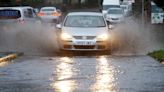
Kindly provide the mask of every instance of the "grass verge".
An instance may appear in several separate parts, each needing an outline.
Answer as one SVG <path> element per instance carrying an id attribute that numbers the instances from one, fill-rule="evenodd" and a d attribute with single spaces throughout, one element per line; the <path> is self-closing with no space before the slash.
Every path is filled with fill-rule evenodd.
<path id="1" fill-rule="evenodd" d="M 19 56 L 23 55 L 23 53 L 5 53 L 7 54 L 1 57 L 0 58 L 0 63 L 3 62 L 10 61 L 15 59 Z"/>
<path id="2" fill-rule="evenodd" d="M 159 62 L 164 63 L 164 50 L 160 50 L 156 51 L 153 52 L 149 53 L 148 54 L 148 55 L 154 58 L 159 61 Z"/>

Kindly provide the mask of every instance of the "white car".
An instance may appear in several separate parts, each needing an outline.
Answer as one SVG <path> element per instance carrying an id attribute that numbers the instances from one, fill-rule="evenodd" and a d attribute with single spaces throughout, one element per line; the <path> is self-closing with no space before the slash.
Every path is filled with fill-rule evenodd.
<path id="1" fill-rule="evenodd" d="M 30 25 L 36 23 L 36 24 L 40 22 L 40 20 L 37 16 L 36 13 L 35 13 L 33 8 L 29 6 L 22 6 L 20 7 L 0 7 L 0 27 L 7 28 L 5 27 L 10 28 L 11 28 L 15 26 L 16 25 L 22 25 L 20 26 Z"/>
<path id="2" fill-rule="evenodd" d="M 125 15 L 128 16 L 132 11 L 132 4 L 128 2 L 122 2 L 121 5 L 120 5 L 123 10 Z"/>
<path id="3" fill-rule="evenodd" d="M 61 11 L 55 7 L 43 7 L 40 9 L 40 13 L 39 11 L 38 15 L 42 20 L 44 22 L 54 22 L 55 23 L 60 21 L 61 17 Z"/>
<path id="4" fill-rule="evenodd" d="M 110 44 L 110 34 L 108 26 L 106 22 L 105 18 L 104 18 L 102 13 L 90 12 L 74 12 L 70 13 L 66 16 L 64 21 L 63 24 L 59 24 L 58 23 L 57 28 L 60 28 L 60 31 L 58 31 L 58 36 L 60 47 L 62 50 L 83 51 L 96 51 L 105 50 L 109 50 Z"/>
<path id="5" fill-rule="evenodd" d="M 106 20 L 111 23 L 119 23 L 123 21 L 124 19 L 124 12 L 122 8 L 109 8 L 105 17 L 106 17 Z"/>

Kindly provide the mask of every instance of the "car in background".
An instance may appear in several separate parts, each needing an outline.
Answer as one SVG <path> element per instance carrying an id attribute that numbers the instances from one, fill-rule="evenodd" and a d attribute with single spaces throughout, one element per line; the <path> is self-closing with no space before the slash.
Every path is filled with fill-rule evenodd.
<path id="1" fill-rule="evenodd" d="M 31 24 L 29 25 L 36 23 L 36 24 L 40 22 L 40 20 L 35 13 L 33 8 L 29 6 L 21 6 L 19 7 L 0 7 L 0 27 L 3 28 L 8 28 L 8 29 L 17 25 L 21 25 L 22 26 L 28 25 Z"/>
<path id="2" fill-rule="evenodd" d="M 37 15 L 39 12 L 39 8 L 34 8 L 34 11 Z"/>
<path id="3" fill-rule="evenodd" d="M 60 30 L 56 32 L 58 32 L 58 40 L 60 45 L 60 49 L 66 51 L 100 51 L 104 50 L 105 51 L 109 50 L 110 46 L 110 34 L 108 26 L 106 22 L 105 18 L 104 18 L 102 13 L 90 12 L 73 12 L 68 14 L 67 15 L 63 23 L 64 24 L 57 24 L 57 28 L 61 29 Z"/>
<path id="4" fill-rule="evenodd" d="M 130 15 L 131 11 L 132 13 L 132 4 L 128 2 L 125 2 L 125 1 L 120 4 L 122 5 L 120 5 L 123 10 L 125 15 L 127 16 Z"/>
<path id="5" fill-rule="evenodd" d="M 120 23 L 124 21 L 124 13 L 122 8 L 109 8 L 107 11 L 107 13 L 105 17 L 106 17 L 107 22 L 112 23 Z"/>
<path id="6" fill-rule="evenodd" d="M 61 16 L 62 14 L 60 10 L 55 7 L 43 7 L 40 9 L 40 13 L 39 11 L 38 15 L 41 19 L 43 22 L 47 22 L 58 23 L 61 21 Z"/>
<path id="7" fill-rule="evenodd" d="M 120 0 L 103 0 L 102 5 L 102 12 L 105 16 L 106 14 L 108 9 L 111 8 L 120 8 Z"/>

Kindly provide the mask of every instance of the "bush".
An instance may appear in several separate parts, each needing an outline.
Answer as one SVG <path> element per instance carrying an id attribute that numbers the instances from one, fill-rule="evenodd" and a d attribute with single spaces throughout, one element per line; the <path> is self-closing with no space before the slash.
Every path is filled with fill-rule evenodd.
<path id="1" fill-rule="evenodd" d="M 160 51 L 155 51 L 148 54 L 149 55 L 154 58 L 161 62 L 164 62 L 164 50 L 158 50 Z"/>

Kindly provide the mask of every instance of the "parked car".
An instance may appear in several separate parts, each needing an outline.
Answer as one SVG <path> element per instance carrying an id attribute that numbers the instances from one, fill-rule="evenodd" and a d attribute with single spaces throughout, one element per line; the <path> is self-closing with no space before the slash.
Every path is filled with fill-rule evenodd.
<path id="1" fill-rule="evenodd" d="M 124 13 L 122 8 L 109 8 L 107 11 L 107 13 L 105 17 L 106 17 L 107 22 L 112 23 L 119 23 L 123 21 L 124 19 Z"/>
<path id="2" fill-rule="evenodd" d="M 21 7 L 0 7 L 0 27 L 3 28 L 10 28 L 16 25 L 25 25 L 36 23 L 36 24 L 40 22 L 40 20 L 35 13 L 33 8 L 28 6 L 25 6 Z"/>
<path id="3" fill-rule="evenodd" d="M 90 12 L 73 12 L 71 13 L 70 13 L 66 16 L 64 21 L 63 24 L 59 24 L 58 23 L 57 28 L 61 29 L 58 32 L 58 40 L 60 45 L 60 49 L 68 51 L 68 50 L 75 51 L 92 51 L 109 50 L 110 44 L 110 34 L 108 26 L 102 13 Z"/>
<path id="4" fill-rule="evenodd" d="M 34 8 L 34 11 L 37 15 L 39 12 L 39 8 Z"/>
<path id="5" fill-rule="evenodd" d="M 122 2 L 121 5 L 120 5 L 123 10 L 125 15 L 127 16 L 130 15 L 131 11 L 132 13 L 132 4 L 128 2 Z"/>
<path id="6" fill-rule="evenodd" d="M 103 0 L 102 5 L 102 13 L 105 15 L 106 14 L 108 9 L 111 8 L 120 8 L 120 0 Z"/>
<path id="7" fill-rule="evenodd" d="M 50 22 L 57 23 L 61 21 L 61 16 L 62 14 L 60 10 L 55 7 L 43 7 L 40 9 L 40 13 L 39 11 L 38 15 L 41 19 L 43 22 Z"/>

